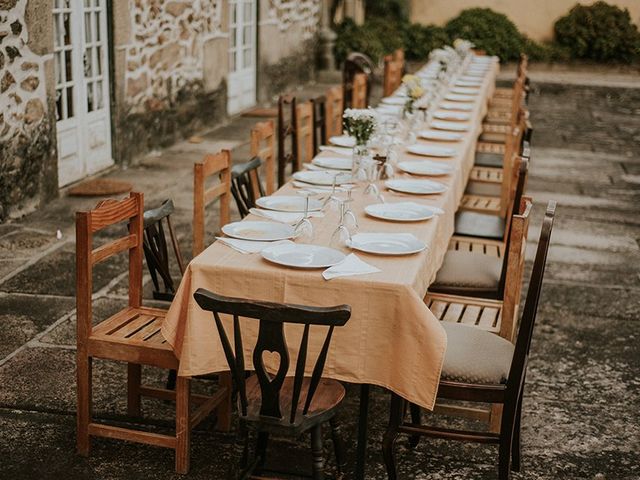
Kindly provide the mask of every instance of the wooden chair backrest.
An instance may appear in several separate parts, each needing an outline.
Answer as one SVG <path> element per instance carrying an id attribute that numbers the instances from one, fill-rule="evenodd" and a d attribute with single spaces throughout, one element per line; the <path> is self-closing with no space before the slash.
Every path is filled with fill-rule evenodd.
<path id="1" fill-rule="evenodd" d="M 506 274 L 502 294 L 503 306 L 500 336 L 514 342 L 517 312 L 519 306 L 521 290 L 525 264 L 525 253 L 532 203 L 530 197 L 523 197 L 518 207 L 518 213 L 513 215 L 503 264 L 503 268 Z"/>
<path id="2" fill-rule="evenodd" d="M 360 73 L 354 76 L 353 81 L 352 99 L 351 108 L 358 109 L 362 109 L 367 108 L 367 75 Z"/>
<path id="3" fill-rule="evenodd" d="M 121 200 L 110 199 L 99 202 L 93 210 L 76 213 L 76 295 L 77 317 L 77 340 L 79 345 L 85 345 L 92 331 L 92 314 L 93 266 L 121 252 L 128 251 L 129 260 L 128 265 L 129 274 L 128 303 L 129 307 L 137 308 L 141 306 L 142 298 L 143 217 L 143 193 L 132 192 L 129 197 Z M 128 234 L 94 249 L 93 244 L 93 237 L 95 233 L 108 227 L 127 221 Z"/>
<path id="4" fill-rule="evenodd" d="M 402 74 L 403 64 L 398 61 L 394 61 L 392 56 L 390 55 L 385 58 L 384 66 L 383 89 L 383 94 L 385 97 L 390 96 L 399 88 L 402 82 Z"/>
<path id="5" fill-rule="evenodd" d="M 369 104 L 369 97 L 371 77 L 375 69 L 375 63 L 366 55 L 359 52 L 351 52 L 348 56 L 343 65 L 343 82 L 344 102 L 345 106 L 352 108 L 360 108 L 353 106 L 353 85 L 355 75 L 361 73 L 365 74 L 367 87 L 365 104 Z"/>
<path id="6" fill-rule="evenodd" d="M 554 220 L 556 207 L 556 202 L 549 201 L 545 215 L 539 239 L 522 316 L 515 345 L 515 349 L 507 382 L 506 404 L 515 406 L 522 393 L 530 348 L 542 286 Z"/>
<path id="7" fill-rule="evenodd" d="M 393 62 L 397 62 L 401 64 L 401 69 L 404 69 L 405 59 L 405 53 L 404 49 L 400 48 L 394 51 L 392 55 Z"/>
<path id="8" fill-rule="evenodd" d="M 300 170 L 301 164 L 311 162 L 314 156 L 314 135 L 313 104 L 310 102 L 305 102 L 297 105 L 296 110 L 296 129 L 298 145 L 298 155 L 297 160 L 294 164 L 294 171 Z"/>
<path id="9" fill-rule="evenodd" d="M 344 96 L 343 89 L 338 86 L 327 89 L 326 98 L 327 99 L 326 106 L 326 135 L 328 139 L 332 136 L 337 136 L 342 134 L 343 128 Z"/>
<path id="10" fill-rule="evenodd" d="M 519 122 L 507 137 L 505 143 L 505 151 L 503 163 L 503 180 L 501 186 L 501 204 L 500 215 L 508 220 L 507 216 L 512 214 L 513 210 L 513 200 L 517 184 L 517 166 L 515 171 L 513 168 L 515 159 L 519 154 L 521 144 L 525 126 L 524 121 L 524 117 L 520 117 Z"/>
<path id="11" fill-rule="evenodd" d="M 266 194 L 270 195 L 275 192 L 276 188 L 275 169 L 275 128 L 273 120 L 269 120 L 255 124 L 251 131 L 251 147 L 250 151 L 251 157 L 258 157 L 262 159 L 265 176 L 266 186 Z"/>
<path id="12" fill-rule="evenodd" d="M 311 100 L 313 112 L 313 153 L 315 157 L 319 152 L 319 146 L 327 144 L 327 98 L 323 94 Z"/>
<path id="13" fill-rule="evenodd" d="M 528 179 L 528 170 L 529 162 L 526 158 L 518 156 L 514 156 L 511 163 L 512 164 L 511 181 L 514 186 L 512 193 L 508 200 L 509 204 L 507 210 L 507 216 L 505 219 L 505 230 L 504 241 L 508 242 L 508 233 L 510 230 L 510 224 L 513 214 L 517 212 L 522 198 L 525 192 L 527 177 Z"/>
<path id="14" fill-rule="evenodd" d="M 277 128 L 278 148 L 278 187 L 281 187 L 285 182 L 287 164 L 291 164 L 292 168 L 298 161 L 298 144 L 296 126 L 296 97 L 288 94 L 280 96 L 278 102 L 278 124 Z"/>
<path id="15" fill-rule="evenodd" d="M 245 386 L 246 377 L 241 324 L 239 318 L 259 320 L 258 338 L 253 351 L 253 365 L 259 382 L 261 393 L 261 407 L 260 412 L 262 416 L 283 419 L 286 414 L 291 424 L 295 423 L 302 389 L 307 358 L 308 343 L 311 326 L 323 326 L 328 328 L 322 347 L 313 368 L 309 386 L 302 413 L 307 414 L 322 375 L 334 328 L 344 326 L 351 316 L 351 308 L 346 305 L 331 307 L 312 307 L 254 301 L 220 296 L 200 288 L 194 293 L 194 298 L 202 309 L 212 312 L 229 366 L 237 388 L 240 400 L 241 415 L 246 417 L 248 403 Z M 298 324 L 304 326 L 295 368 L 291 412 L 280 412 L 280 391 L 290 366 L 289 350 L 284 333 L 285 324 Z M 268 372 L 263 360 L 263 352 L 278 352 L 281 361 L 274 376 Z M 233 316 L 233 347 L 231 344 L 221 318 L 221 314 Z"/>
<path id="16" fill-rule="evenodd" d="M 174 205 L 172 199 L 166 199 L 161 206 L 144 212 L 144 238 L 143 247 L 147 266 L 154 286 L 153 295 L 155 300 L 169 301 L 173 300 L 179 281 L 174 281 L 170 267 L 168 242 L 163 224 L 166 224 L 174 256 L 178 266 L 181 278 L 185 270 L 183 258 L 179 248 L 178 241 L 171 220 L 171 216 L 174 211 Z M 162 280 L 162 288 L 159 281 Z"/>
<path id="17" fill-rule="evenodd" d="M 262 164 L 260 157 L 254 157 L 248 162 L 241 164 L 233 165 L 232 170 L 232 177 L 231 192 L 236 202 L 240 214 L 242 218 L 249 214 L 250 209 L 256 207 L 256 200 L 265 195 L 259 176 L 258 171 Z"/>
<path id="18" fill-rule="evenodd" d="M 230 221 L 231 155 L 229 150 L 223 150 L 215 154 L 207 154 L 202 161 L 194 164 L 194 200 L 193 223 L 193 256 L 199 255 L 205 248 L 205 208 L 216 200 L 220 200 L 220 228 Z M 213 176 L 219 177 L 220 183 L 206 189 L 206 181 Z"/>

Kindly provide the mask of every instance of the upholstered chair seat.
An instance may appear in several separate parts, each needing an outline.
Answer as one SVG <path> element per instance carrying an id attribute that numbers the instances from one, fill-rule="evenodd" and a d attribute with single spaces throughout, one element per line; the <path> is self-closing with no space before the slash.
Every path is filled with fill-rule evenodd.
<path id="1" fill-rule="evenodd" d="M 504 154 L 499 153 L 481 152 L 476 152 L 475 159 L 475 165 L 479 166 L 492 167 L 503 167 Z"/>
<path id="2" fill-rule="evenodd" d="M 451 250 L 446 253 L 442 267 L 437 273 L 435 282 L 430 286 L 429 291 L 458 295 L 479 296 L 485 298 L 497 298 L 502 266 L 502 258 L 467 251 Z"/>
<path id="3" fill-rule="evenodd" d="M 469 211 L 461 211 L 456 214 L 455 221 L 455 234 L 459 235 L 480 237 L 492 239 L 502 240 L 505 232 L 505 219 L 497 215 L 487 214 Z"/>

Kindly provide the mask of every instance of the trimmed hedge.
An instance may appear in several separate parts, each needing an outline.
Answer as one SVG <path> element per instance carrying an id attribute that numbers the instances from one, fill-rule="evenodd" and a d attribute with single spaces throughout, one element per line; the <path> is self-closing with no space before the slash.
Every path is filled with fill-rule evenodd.
<path id="1" fill-rule="evenodd" d="M 568 50 L 573 58 L 593 60 L 603 62 L 615 61 L 619 62 L 630 63 L 640 58 L 640 34 L 637 27 L 632 23 L 628 10 L 619 8 L 603 1 L 599 1 L 589 6 L 577 5 L 570 10 L 569 14 L 559 19 L 555 24 L 554 28 L 557 43 Z"/>

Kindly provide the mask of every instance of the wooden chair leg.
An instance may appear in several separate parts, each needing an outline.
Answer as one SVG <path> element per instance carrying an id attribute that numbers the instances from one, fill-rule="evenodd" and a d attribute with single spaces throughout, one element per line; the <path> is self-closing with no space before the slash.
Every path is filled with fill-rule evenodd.
<path id="1" fill-rule="evenodd" d="M 518 401 L 516 397 L 514 403 L 516 404 L 507 403 L 503 405 L 503 413 L 501 421 L 499 452 L 499 477 L 498 475 L 499 480 L 509 480 L 511 472 L 510 466 L 511 462 L 511 456 L 513 441 L 513 435 Z"/>
<path id="2" fill-rule="evenodd" d="M 227 394 L 224 401 L 221 402 L 216 409 L 216 416 L 217 418 L 216 429 L 220 431 L 227 432 L 231 431 L 232 415 L 232 406 L 233 402 L 232 398 L 233 392 L 233 384 L 232 377 L 230 372 L 226 372 L 218 375 L 218 380 L 219 388 L 226 388 Z"/>
<path id="3" fill-rule="evenodd" d="M 341 479 L 346 467 L 346 459 L 345 450 L 346 452 L 344 441 L 342 437 L 341 428 L 339 422 L 335 416 L 330 421 L 332 440 L 334 446 L 334 450 L 336 459 L 337 471 Z"/>
<path id="4" fill-rule="evenodd" d="M 412 424 L 417 425 L 421 425 L 421 408 L 417 405 L 410 403 L 410 412 L 411 416 Z M 414 449 L 419 443 L 421 436 L 419 435 L 411 435 L 409 438 L 409 446 Z"/>
<path id="5" fill-rule="evenodd" d="M 187 474 L 190 466 L 190 457 L 189 453 L 190 443 L 190 413 L 189 409 L 190 399 L 190 378 L 186 377 L 177 377 L 176 386 L 176 437 L 175 460 L 175 469 L 178 474 Z"/>
<path id="6" fill-rule="evenodd" d="M 322 431 L 320 423 L 311 429 L 311 445 L 313 458 L 313 462 L 312 466 L 313 470 L 313 480 L 325 480 L 324 471 L 325 467 L 323 450 Z"/>
<path id="7" fill-rule="evenodd" d="M 404 399 L 392 392 L 390 411 L 390 417 L 388 426 L 383 438 L 382 451 L 383 449 L 383 456 L 389 480 L 396 480 L 397 476 L 394 454 L 394 449 L 398 434 L 398 430 L 402 422 L 402 418 L 404 409 Z"/>
<path id="8" fill-rule="evenodd" d="M 258 432 L 256 444 L 256 448 L 257 466 L 258 471 L 263 468 L 266 462 L 267 450 L 269 436 L 269 432 Z"/>
<path id="9" fill-rule="evenodd" d="M 492 404 L 491 409 L 489 423 L 489 430 L 493 433 L 499 433 L 501 430 L 501 422 L 503 410 L 503 404 Z"/>
<path id="10" fill-rule="evenodd" d="M 512 459 L 511 470 L 517 472 L 521 472 L 521 441 L 520 437 L 521 421 L 522 399 L 522 395 L 521 393 L 516 411 L 516 415 L 514 425 L 513 437 L 512 446 Z"/>
<path id="11" fill-rule="evenodd" d="M 127 378 L 127 411 L 129 416 L 135 417 L 139 417 L 141 413 L 141 397 L 140 393 L 141 377 L 141 364 L 128 363 Z"/>
<path id="12" fill-rule="evenodd" d="M 175 390 L 176 386 L 177 372 L 176 370 L 170 370 L 167 376 L 166 387 L 167 390 Z"/>
<path id="13" fill-rule="evenodd" d="M 78 352 L 77 357 L 77 453 L 83 456 L 89 456 L 90 447 L 89 424 L 91 420 L 92 400 L 92 359 L 86 355 L 86 352 Z"/>

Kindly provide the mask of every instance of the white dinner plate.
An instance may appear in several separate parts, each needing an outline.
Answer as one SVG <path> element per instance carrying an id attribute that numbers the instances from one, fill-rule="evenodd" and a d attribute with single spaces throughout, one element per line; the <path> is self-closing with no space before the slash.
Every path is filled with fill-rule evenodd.
<path id="1" fill-rule="evenodd" d="M 353 153 L 353 148 L 340 147 L 328 145 L 322 145 L 318 147 L 320 151 L 326 151 L 334 153 L 340 155 L 347 156 L 351 157 Z"/>
<path id="2" fill-rule="evenodd" d="M 443 102 L 440 104 L 440 108 L 447 110 L 466 111 L 472 111 L 474 107 L 472 104 L 456 102 Z"/>
<path id="3" fill-rule="evenodd" d="M 352 167 L 352 159 L 347 157 L 335 156 L 318 156 L 313 159 L 312 162 L 315 165 L 324 168 L 336 170 L 346 170 L 350 171 Z"/>
<path id="4" fill-rule="evenodd" d="M 430 180 L 422 179 L 393 179 L 385 182 L 386 187 L 390 189 L 398 192 L 421 195 L 430 194 L 436 194 L 444 192 L 448 189 L 444 184 Z"/>
<path id="5" fill-rule="evenodd" d="M 353 182 L 353 179 L 350 172 L 342 172 L 336 175 L 326 171 L 312 171 L 309 170 L 305 171 L 298 171 L 293 174 L 293 178 L 298 181 L 314 185 L 333 186 L 334 177 L 336 177 L 336 184 L 341 184 Z"/>
<path id="6" fill-rule="evenodd" d="M 402 106 L 390 105 L 379 105 L 375 110 L 379 113 L 383 115 L 397 115 L 401 113 L 402 113 L 403 108 Z"/>
<path id="7" fill-rule="evenodd" d="M 423 130 L 418 132 L 418 136 L 423 139 L 439 141 L 459 141 L 464 137 L 459 133 L 437 130 Z"/>
<path id="8" fill-rule="evenodd" d="M 482 79 L 470 80 L 463 80 L 461 79 L 456 82 L 455 86 L 460 87 L 478 88 L 482 85 L 483 81 Z"/>
<path id="9" fill-rule="evenodd" d="M 294 228 L 290 225 L 282 223 L 266 221 L 242 221 L 228 224 L 222 227 L 222 232 L 227 236 L 244 240 L 265 241 L 273 241 L 289 239 L 294 237 Z"/>
<path id="10" fill-rule="evenodd" d="M 360 233 L 353 236 L 349 246 L 353 249 L 368 253 L 383 255 L 404 255 L 417 253 L 425 249 L 426 245 L 412 234 L 371 233 Z"/>
<path id="11" fill-rule="evenodd" d="M 402 222 L 407 222 L 424 221 L 433 217 L 436 213 L 428 206 L 422 205 L 412 202 L 397 202 L 395 203 L 382 203 L 369 205 L 365 207 L 365 212 L 372 217 L 384 220 Z"/>
<path id="12" fill-rule="evenodd" d="M 440 176 L 450 174 L 453 170 L 452 166 L 439 162 L 435 162 L 427 160 L 418 160 L 414 161 L 403 161 L 398 163 L 398 167 L 403 171 L 411 174 L 429 176 Z"/>
<path id="13" fill-rule="evenodd" d="M 436 157 L 440 157 L 444 158 L 451 157 L 455 156 L 457 153 L 456 149 L 447 147 L 437 146 L 431 145 L 413 144 L 406 147 L 408 152 L 418 155 Z"/>
<path id="14" fill-rule="evenodd" d="M 476 82 L 479 84 L 480 84 L 484 81 L 483 80 L 479 75 L 464 75 L 459 79 L 462 81 Z"/>
<path id="15" fill-rule="evenodd" d="M 345 254 L 337 250 L 330 248 L 316 245 L 306 244 L 282 244 L 270 246 L 261 251 L 262 257 L 269 261 L 280 265 L 297 268 L 313 269 L 330 267 L 341 263 L 345 258 Z"/>
<path id="16" fill-rule="evenodd" d="M 472 96 L 474 96 L 478 94 L 478 89 L 466 87 L 453 87 L 450 91 L 451 93 L 456 94 Z"/>
<path id="17" fill-rule="evenodd" d="M 486 71 L 482 70 L 483 71 L 473 70 L 469 70 L 465 72 L 465 77 L 478 78 L 482 78 L 486 75 Z"/>
<path id="18" fill-rule="evenodd" d="M 305 211 L 305 207 L 306 199 L 301 196 L 293 196 L 281 195 L 279 196 L 269 196 L 261 197 L 256 200 L 256 205 L 261 208 L 269 210 L 284 212 L 292 212 L 301 213 Z M 322 208 L 322 203 L 316 199 L 313 198 L 309 198 L 309 211 L 320 211 Z"/>
<path id="19" fill-rule="evenodd" d="M 329 142 L 334 145 L 341 147 L 353 148 L 356 142 L 355 138 L 347 135 L 342 135 L 338 136 L 333 136 L 329 138 Z"/>
<path id="20" fill-rule="evenodd" d="M 443 110 L 439 110 L 434 113 L 434 118 L 442 120 L 459 121 L 469 121 L 471 118 L 470 114 L 464 112 L 460 112 Z"/>
<path id="21" fill-rule="evenodd" d="M 444 121 L 433 121 L 430 126 L 435 129 L 440 130 L 460 132 L 469 131 L 469 125 L 464 123 Z"/>
<path id="22" fill-rule="evenodd" d="M 388 97 L 382 98 L 381 102 L 384 104 L 397 106 L 404 105 L 407 101 L 407 99 L 405 98 L 400 97 L 396 96 L 390 96 L 392 97 Z"/>
<path id="23" fill-rule="evenodd" d="M 445 100 L 456 102 L 465 102 L 470 103 L 475 101 L 475 98 L 471 96 L 452 93 L 449 93 L 445 95 Z"/>

